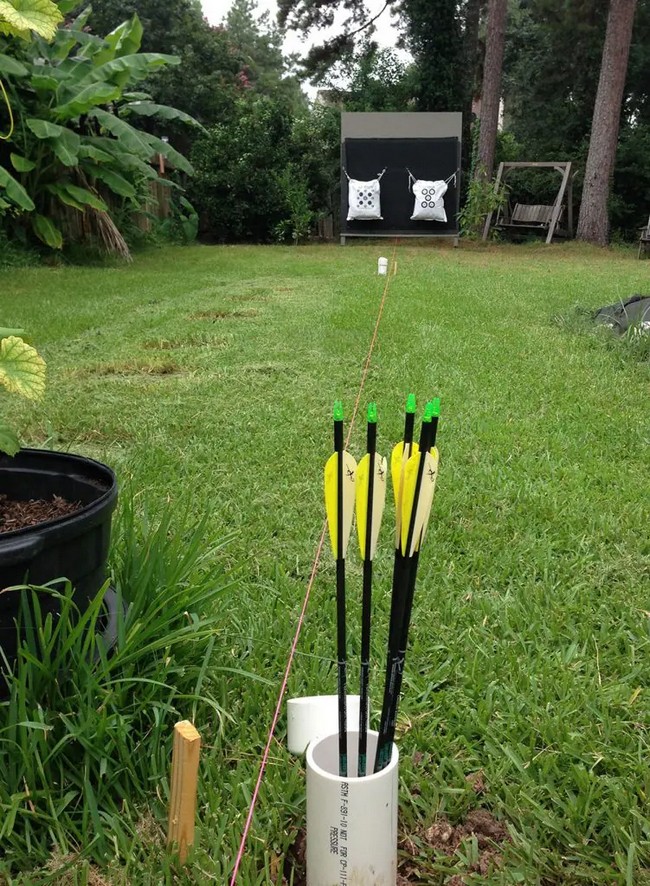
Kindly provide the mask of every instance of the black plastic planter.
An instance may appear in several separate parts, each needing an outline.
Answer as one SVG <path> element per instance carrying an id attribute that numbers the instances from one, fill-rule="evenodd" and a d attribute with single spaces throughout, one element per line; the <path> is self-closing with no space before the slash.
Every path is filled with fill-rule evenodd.
<path id="1" fill-rule="evenodd" d="M 117 499 L 117 481 L 112 470 L 99 462 L 83 457 L 45 450 L 23 449 L 13 458 L 0 454 L 0 492 L 15 500 L 51 499 L 54 494 L 83 505 L 77 512 L 30 527 L 0 534 L 0 646 L 9 662 L 13 664 L 16 654 L 16 620 L 18 616 L 20 593 L 1 591 L 5 588 L 26 583 L 42 585 L 57 579 L 68 579 L 74 588 L 76 605 L 83 611 L 104 583 L 110 540 L 111 520 Z M 48 597 L 43 600 L 43 611 L 56 611 L 56 600 Z"/>

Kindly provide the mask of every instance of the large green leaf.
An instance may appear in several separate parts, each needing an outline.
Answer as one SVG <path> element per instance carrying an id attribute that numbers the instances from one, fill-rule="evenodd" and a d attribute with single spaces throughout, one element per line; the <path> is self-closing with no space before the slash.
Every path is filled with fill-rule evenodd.
<path id="1" fill-rule="evenodd" d="M 0 419 L 0 452 L 3 452 L 13 457 L 20 449 L 20 443 L 15 431 L 2 421 Z"/>
<path id="2" fill-rule="evenodd" d="M 18 172 L 25 173 L 32 171 L 36 168 L 36 164 L 32 161 L 13 152 L 10 155 L 10 159 L 13 166 Z"/>
<path id="3" fill-rule="evenodd" d="M 95 65 L 101 65 L 115 58 L 137 53 L 140 48 L 143 33 L 143 29 L 139 18 L 136 12 L 131 19 L 122 23 L 105 37 L 106 48 L 98 53 L 93 60 Z"/>
<path id="4" fill-rule="evenodd" d="M 98 163 L 112 163 L 114 159 L 113 155 L 105 150 L 87 143 L 87 139 L 82 138 L 82 142 L 78 154 L 80 160 L 86 159 L 94 161 Z"/>
<path id="5" fill-rule="evenodd" d="M 4 167 L 0 166 L 0 189 L 3 189 L 8 199 L 24 210 L 31 211 L 35 210 L 35 205 L 31 198 L 22 185 L 15 179 L 10 174 Z"/>
<path id="6" fill-rule="evenodd" d="M 86 172 L 103 182 L 117 195 L 129 198 L 135 197 L 137 192 L 133 185 L 120 175 L 111 169 L 92 164 L 88 164 L 83 167 Z"/>
<path id="7" fill-rule="evenodd" d="M 104 83 L 93 83 L 83 89 L 67 102 L 53 109 L 54 115 L 61 120 L 68 120 L 86 113 L 95 106 L 105 104 L 118 98 L 120 94 L 120 88 L 114 84 Z"/>
<path id="8" fill-rule="evenodd" d="M 35 214 L 31 217 L 33 229 L 38 238 L 47 245 L 55 249 L 61 249 L 63 244 L 63 240 L 61 232 L 53 223 L 50 219 L 38 214 Z"/>
<path id="9" fill-rule="evenodd" d="M 168 143 L 154 136 L 148 136 L 150 147 L 156 152 L 161 154 L 173 164 L 177 168 L 192 176 L 194 170 L 191 163 L 179 152 Z"/>
<path id="10" fill-rule="evenodd" d="M 188 114 L 177 109 L 164 105 L 157 104 L 150 101 L 134 101 L 122 106 L 122 110 L 126 110 L 131 113 L 141 116 L 154 116 L 164 120 L 179 120 L 188 124 L 202 128 L 201 124 L 194 118 Z"/>
<path id="11" fill-rule="evenodd" d="M 18 336 L 10 336 L 0 340 L 0 383 L 10 392 L 20 394 L 29 399 L 36 400 L 43 396 L 45 385 L 45 362 L 35 349 Z"/>
<path id="12" fill-rule="evenodd" d="M 89 116 L 93 117 L 107 130 L 119 140 L 124 150 L 130 151 L 143 159 L 150 159 L 154 152 L 146 134 L 139 131 L 123 120 L 103 109 L 95 109 L 89 112 Z"/>
<path id="13" fill-rule="evenodd" d="M 0 52 L 0 74 L 19 77 L 27 76 L 28 70 L 24 65 L 15 59 Z"/>
<path id="14" fill-rule="evenodd" d="M 56 196 L 64 203 L 78 209 L 83 210 L 88 206 L 97 210 L 107 212 L 108 208 L 105 202 L 96 194 L 89 190 L 70 183 L 48 185 L 48 190 Z"/>
<path id="15" fill-rule="evenodd" d="M 68 167 L 78 166 L 78 152 L 80 145 L 80 139 L 78 135 L 70 130 L 64 129 L 63 133 L 56 138 L 50 140 L 49 142 L 55 154 L 62 164 Z"/>
<path id="16" fill-rule="evenodd" d="M 49 73 L 34 73 L 30 79 L 30 86 L 37 90 L 54 92 L 59 86 L 59 81 L 53 73 L 47 72 Z"/>
<path id="17" fill-rule="evenodd" d="M 28 118 L 25 122 L 31 131 L 40 139 L 48 139 L 53 151 L 62 164 L 69 167 L 78 165 L 78 152 L 81 144 L 79 135 L 70 129 L 47 120 L 35 118 Z"/>
<path id="18" fill-rule="evenodd" d="M 48 184 L 44 188 L 62 203 L 79 211 L 84 212 L 85 208 L 84 204 L 80 202 L 68 194 L 63 185 L 53 184 Z"/>
<path id="19" fill-rule="evenodd" d="M 111 82 L 123 87 L 132 82 L 143 79 L 157 69 L 167 64 L 176 65 L 180 63 L 180 57 L 157 53 L 137 53 L 115 58 L 95 68 L 84 76 L 83 84 L 94 82 Z"/>
<path id="20" fill-rule="evenodd" d="M 64 127 L 46 120 L 37 118 L 26 118 L 25 123 L 38 139 L 56 138 L 66 131 Z"/>
<path id="21" fill-rule="evenodd" d="M 21 36 L 32 31 L 48 40 L 52 40 L 56 33 L 58 24 L 64 19 L 57 6 L 52 0 L 0 0 L 0 19 L 8 24 L 10 31 Z"/>
<path id="22" fill-rule="evenodd" d="M 158 175 L 155 169 L 146 161 L 137 156 L 132 152 L 125 150 L 124 145 L 117 139 L 108 137 L 94 136 L 94 137 L 84 137 L 84 144 L 90 144 L 109 154 L 114 164 L 120 167 L 121 170 L 125 170 L 137 172 L 144 177 L 150 179 L 156 179 Z M 147 160 L 149 160 L 151 155 L 147 155 Z M 83 164 L 85 169 L 87 164 Z"/>

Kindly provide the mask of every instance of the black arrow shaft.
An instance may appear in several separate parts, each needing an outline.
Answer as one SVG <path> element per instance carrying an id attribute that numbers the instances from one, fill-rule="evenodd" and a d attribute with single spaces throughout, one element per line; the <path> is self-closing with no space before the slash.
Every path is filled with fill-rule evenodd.
<path id="1" fill-rule="evenodd" d="M 365 777 L 367 762 L 367 734 L 370 656 L 371 624 L 372 590 L 372 561 L 371 557 L 372 547 L 375 467 L 376 455 L 376 423 L 368 421 L 367 430 L 367 449 L 369 456 L 369 471 L 366 507 L 366 530 L 363 569 L 362 602 L 362 622 L 359 723 L 358 766 L 358 776 Z"/>

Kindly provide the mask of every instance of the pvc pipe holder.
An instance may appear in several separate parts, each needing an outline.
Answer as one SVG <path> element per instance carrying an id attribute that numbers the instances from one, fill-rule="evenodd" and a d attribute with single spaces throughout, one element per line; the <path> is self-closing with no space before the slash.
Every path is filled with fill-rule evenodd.
<path id="1" fill-rule="evenodd" d="M 378 269 L 377 271 L 378 275 L 387 275 L 388 269 L 388 259 L 385 257 L 380 257 L 378 260 Z"/>
<path id="2" fill-rule="evenodd" d="M 355 776 L 339 777 L 338 736 L 336 732 L 309 744 L 306 759 L 307 781 L 306 876 L 308 886 L 395 886 L 397 874 L 398 762 L 398 749 L 393 745 L 391 761 L 381 772 L 360 778 Z M 358 732 L 348 732 L 348 772 L 357 773 Z M 368 764 L 371 771 L 375 758 L 378 732 L 368 731 Z"/>
<path id="3" fill-rule="evenodd" d="M 296 755 L 304 754 L 310 742 L 334 733 L 338 730 L 338 695 L 326 695 L 324 696 L 313 696 L 289 699 L 287 703 L 287 744 L 289 752 Z M 359 718 L 360 699 L 359 695 L 347 695 L 347 723 L 358 728 Z"/>

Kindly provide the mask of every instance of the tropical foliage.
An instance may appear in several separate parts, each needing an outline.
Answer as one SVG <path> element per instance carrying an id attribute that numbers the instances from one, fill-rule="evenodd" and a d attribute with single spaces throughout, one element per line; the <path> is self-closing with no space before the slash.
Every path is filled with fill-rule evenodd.
<path id="1" fill-rule="evenodd" d="M 177 65 L 179 58 L 164 54 L 139 52 L 143 29 L 136 14 L 103 38 L 88 33 L 86 26 L 90 12 L 89 8 L 57 31 L 51 44 L 39 37 L 23 45 L 0 40 L 0 75 L 5 78 L 10 109 L 9 135 L 0 146 L 0 212 L 20 226 L 29 226 L 30 232 L 49 247 L 62 248 L 65 232 L 57 220 L 69 210 L 86 213 L 110 223 L 108 196 L 138 209 L 145 197 L 144 183 L 158 176 L 150 161 L 158 154 L 168 159 L 175 168 L 189 174 L 193 170 L 188 160 L 168 143 L 146 131 L 137 122 L 154 116 L 195 124 L 194 120 L 183 112 L 153 102 L 147 93 L 134 91 L 138 83 L 166 65 Z"/>

